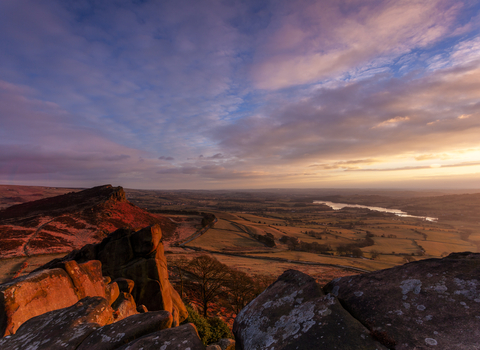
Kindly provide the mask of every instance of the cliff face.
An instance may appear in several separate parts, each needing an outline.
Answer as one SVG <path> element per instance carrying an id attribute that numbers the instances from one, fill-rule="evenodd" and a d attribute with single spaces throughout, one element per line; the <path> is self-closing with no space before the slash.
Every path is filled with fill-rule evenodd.
<path id="1" fill-rule="evenodd" d="M 12 206 L 0 211 L 0 244 L 3 248 L 0 252 L 0 258 L 38 254 L 67 252 L 90 243 L 96 243 L 100 241 L 110 232 L 121 227 L 136 229 L 156 224 L 160 224 L 166 236 L 175 229 L 175 224 L 165 218 L 151 214 L 127 201 L 123 188 L 106 185 L 96 187 L 82 191 L 69 193 L 62 195 Z"/>

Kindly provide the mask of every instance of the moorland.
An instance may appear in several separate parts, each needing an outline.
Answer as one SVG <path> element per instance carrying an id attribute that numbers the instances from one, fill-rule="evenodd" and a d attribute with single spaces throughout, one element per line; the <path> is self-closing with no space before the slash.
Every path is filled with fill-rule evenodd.
<path id="1" fill-rule="evenodd" d="M 127 198 L 131 203 L 156 215 L 166 218 L 176 225 L 175 233 L 164 242 L 166 255 L 170 261 L 183 257 L 190 258 L 207 253 L 227 265 L 253 275 L 279 276 L 285 269 L 294 268 L 310 274 L 323 284 L 336 277 L 387 268 L 417 260 L 445 256 L 452 252 L 469 251 L 480 252 L 480 191 L 411 191 L 348 189 L 286 189 L 219 191 L 183 190 L 174 191 L 125 189 Z M 0 186 L 0 205 L 4 208 L 11 205 L 78 190 L 57 188 L 10 186 Z M 394 214 L 347 206 L 339 210 L 334 210 L 320 201 L 400 209 L 413 216 L 437 218 L 433 221 L 412 217 L 401 217 Z M 32 267 L 49 260 L 47 255 L 32 256 L 29 263 Z M 11 264 L 21 265 L 24 260 L 19 258 L 9 260 Z M 1 270 L 11 271 L 4 261 Z M 210 221 L 205 223 L 206 213 Z"/>

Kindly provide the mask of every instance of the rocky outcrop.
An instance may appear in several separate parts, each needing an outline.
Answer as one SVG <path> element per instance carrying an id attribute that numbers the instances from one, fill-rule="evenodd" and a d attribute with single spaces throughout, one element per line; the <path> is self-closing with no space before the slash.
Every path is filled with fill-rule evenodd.
<path id="1" fill-rule="evenodd" d="M 387 349 L 373 339 L 366 328 L 346 311 L 342 307 L 336 298 L 330 294 L 325 295 L 313 278 L 298 271 L 288 270 L 278 278 L 276 282 L 270 286 L 240 312 L 234 322 L 233 331 L 235 335 L 237 349 L 246 350 L 260 349 L 265 350 L 278 350 L 297 349 L 301 350 L 320 349 L 353 349 L 357 350 L 366 349 Z"/>
<path id="2" fill-rule="evenodd" d="M 49 312 L 33 318 L 25 322 L 18 330 L 16 334 L 0 339 L 0 349 L 19 350 L 29 349 L 48 350 L 64 349 L 87 350 L 112 350 L 122 348 L 125 344 L 136 343 L 139 339 L 150 334 L 155 335 L 150 342 L 148 336 L 143 343 L 145 349 L 149 349 L 159 337 L 158 335 L 163 335 L 165 342 L 161 344 L 185 341 L 185 344 L 193 344 L 201 341 L 198 337 L 194 339 L 196 333 L 181 331 L 166 333 L 158 332 L 170 327 L 172 323 L 172 315 L 165 311 L 151 312 L 134 315 L 114 323 L 113 311 L 104 297 L 87 297 L 69 307 Z M 185 336 L 185 339 L 168 339 L 168 336 L 179 336 Z M 180 347 L 168 347 L 168 349 L 180 349 Z"/>
<path id="3" fill-rule="evenodd" d="M 394 349 L 398 350 L 417 349 L 479 350 L 480 346 L 480 253 L 452 253 L 444 259 L 427 259 L 380 271 L 335 279 L 321 290 L 312 278 L 300 272 L 291 270 L 287 271 L 273 284 L 243 309 L 236 318 L 233 331 L 237 342 L 237 349 L 276 349 Z"/>
<path id="4" fill-rule="evenodd" d="M 29 256 L 35 254 L 48 254 L 56 252 L 68 252 L 75 248 L 80 248 L 87 244 L 99 243 L 107 234 L 121 227 L 131 227 L 136 230 L 149 225 L 160 224 L 164 229 L 164 233 L 173 234 L 177 225 L 168 218 L 152 214 L 128 202 L 123 188 L 104 185 L 80 191 L 12 206 L 0 211 L 0 258 L 19 256 Z"/>
<path id="5" fill-rule="evenodd" d="M 99 297 L 88 297 L 69 307 L 45 313 L 39 316 L 32 318 L 24 323 L 19 328 L 16 334 L 0 339 L 0 348 L 13 350 L 32 349 L 48 349 L 52 350 L 61 349 L 74 349 L 83 342 L 86 337 L 101 326 L 111 323 L 113 320 L 113 310 L 108 304 L 105 298 Z"/>
<path id="6" fill-rule="evenodd" d="M 140 338 L 125 345 L 118 350 L 154 350 L 158 349 L 167 350 L 184 350 L 188 349 L 193 350 L 205 350 L 205 346 L 203 345 L 193 324 L 189 323 L 184 325 L 155 332 Z"/>
<path id="7" fill-rule="evenodd" d="M 97 261 L 90 261 L 80 264 L 74 261 L 70 261 L 59 264 L 57 268 L 39 271 L 17 279 L 9 283 L 0 285 L 0 335 L 12 335 L 26 321 L 36 316 L 55 310 L 71 306 L 87 296 L 98 296 L 104 298 L 108 298 L 107 302 L 109 306 L 115 299 L 115 290 L 116 284 L 106 284 L 102 274 L 101 262 Z"/>
<path id="8" fill-rule="evenodd" d="M 161 241 L 162 234 L 159 226 L 151 226 L 138 231 L 128 230 L 116 230 L 98 245 L 88 245 L 61 259 L 54 260 L 28 275 L 0 285 L 0 336 L 6 335 L 0 341 L 0 349 L 73 349 L 77 350 L 96 349 L 158 349 L 205 349 L 193 325 L 185 325 L 170 329 L 188 316 L 184 304 L 169 282 L 166 262 Z M 137 305 L 136 299 L 148 305 Z"/>
<path id="9" fill-rule="evenodd" d="M 480 349 L 480 254 L 466 253 L 454 253 L 442 259 L 431 259 L 414 262 L 405 265 L 361 275 L 346 277 L 335 280 L 326 286 L 326 290 L 336 295 L 347 310 L 357 319 L 364 324 L 385 344 L 394 349 L 432 349 L 467 350 Z"/>
<path id="10" fill-rule="evenodd" d="M 112 350 L 143 336 L 164 329 L 170 328 L 172 324 L 172 318 L 171 314 L 165 311 L 157 311 L 132 316 L 112 324 L 99 328 L 94 331 L 87 337 L 81 343 L 76 350 Z"/>
<path id="11" fill-rule="evenodd" d="M 81 249 L 73 252 L 62 259 L 53 261 L 42 268 L 51 268 L 61 266 L 70 261 L 84 262 L 95 259 L 101 261 L 103 275 L 108 276 L 120 283 L 123 290 L 132 288 L 131 293 L 137 305 L 145 305 L 148 311 L 165 310 L 173 314 L 173 326 L 178 325 L 189 316 L 180 297 L 169 282 L 167 265 L 161 240 L 162 232 L 158 224 L 136 231 L 125 229 L 120 229 L 113 232 L 100 243 L 95 245 L 86 245 Z"/>

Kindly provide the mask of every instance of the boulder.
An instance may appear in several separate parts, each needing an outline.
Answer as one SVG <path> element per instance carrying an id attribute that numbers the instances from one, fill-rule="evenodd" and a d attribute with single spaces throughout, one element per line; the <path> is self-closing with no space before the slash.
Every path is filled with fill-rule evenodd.
<path id="1" fill-rule="evenodd" d="M 62 259 L 54 260 L 43 267 L 62 267 L 68 261 L 74 260 L 80 263 L 93 259 L 101 261 L 103 275 L 111 277 L 113 281 L 118 281 L 120 289 L 125 292 L 131 288 L 128 292 L 132 294 L 137 304 L 146 306 L 149 311 L 164 310 L 169 311 L 173 317 L 173 326 L 178 325 L 189 316 L 180 297 L 169 282 L 166 259 L 164 253 L 163 244 L 161 243 L 162 233 L 158 224 L 135 231 L 127 229 L 119 229 L 113 232 L 97 245 L 88 245 L 79 250 L 73 252 Z"/>
<path id="2" fill-rule="evenodd" d="M 119 297 L 120 293 L 120 291 L 117 283 L 116 282 L 112 282 L 112 283 L 106 285 L 105 290 L 105 296 L 107 300 L 108 300 L 110 305 Z"/>
<path id="3" fill-rule="evenodd" d="M 71 306 L 79 300 L 72 280 L 66 271 L 60 268 L 41 271 L 17 279 L 5 284 L 0 285 L 0 336 L 9 335 L 14 334 L 21 325 L 26 321 L 34 317 L 50 311 Z"/>
<path id="4" fill-rule="evenodd" d="M 99 296 L 107 299 L 111 304 L 118 296 L 118 288 L 113 284 L 105 285 L 105 281 L 102 275 L 102 269 L 100 261 L 90 261 L 79 264 L 75 261 L 68 261 L 57 264 L 57 268 L 38 271 L 5 284 L 0 285 L 0 335 L 13 335 L 20 325 L 31 318 L 47 312 L 71 306 L 80 300 L 88 296 Z"/>
<path id="5" fill-rule="evenodd" d="M 122 292 L 117 299 L 112 305 L 112 307 L 114 310 L 114 315 L 116 322 L 132 315 L 138 314 L 136 304 L 131 294 Z"/>
<path id="6" fill-rule="evenodd" d="M 193 324 L 190 323 L 180 326 L 163 330 L 149 334 L 131 342 L 117 349 L 120 350 L 156 350 L 160 349 L 165 350 L 183 350 L 187 349 L 194 350 L 205 350 L 205 347 L 202 343 L 198 335 L 196 328 Z"/>
<path id="7" fill-rule="evenodd" d="M 389 347 L 397 349 L 427 349 L 431 348 L 455 350 L 479 349 L 480 333 L 480 254 L 464 253 L 454 253 L 442 259 L 431 259 L 414 262 L 388 269 L 365 274 L 340 278 L 329 283 L 324 289 L 336 295 L 342 304 L 353 316 L 369 328 L 376 337 Z"/>
<path id="8" fill-rule="evenodd" d="M 133 315 L 115 323 L 101 327 L 92 332 L 80 345 L 76 350 L 112 350 L 143 336 L 163 329 L 170 328 L 172 321 L 172 317 L 170 313 L 166 311 L 156 311 L 142 314 Z"/>
<path id="9" fill-rule="evenodd" d="M 105 298 L 99 297 L 87 297 L 69 307 L 45 313 L 39 316 L 34 317 L 22 324 L 14 335 L 8 336 L 0 340 L 0 349 L 19 350 L 29 349 L 46 350 L 75 349 L 94 331 L 100 327 L 108 324 L 113 321 L 113 311 Z"/>
<path id="10" fill-rule="evenodd" d="M 233 330 L 236 340 L 236 348 L 243 350 L 283 350 L 340 349 L 344 350 L 351 349 L 359 350 L 364 349 L 378 350 L 387 349 L 373 339 L 366 328 L 346 311 L 342 307 L 336 298 L 330 294 L 325 295 L 312 277 L 295 270 L 288 270 L 281 275 L 276 282 L 270 286 L 239 313 L 234 322 Z"/>
<path id="11" fill-rule="evenodd" d="M 98 296 L 105 297 L 105 285 L 104 278 L 102 274 L 102 265 L 100 261 L 96 260 L 92 260 L 81 264 L 79 264 L 75 261 L 68 261 L 64 263 L 62 267 L 69 275 L 73 282 L 79 300 L 84 298 L 87 296 Z"/>

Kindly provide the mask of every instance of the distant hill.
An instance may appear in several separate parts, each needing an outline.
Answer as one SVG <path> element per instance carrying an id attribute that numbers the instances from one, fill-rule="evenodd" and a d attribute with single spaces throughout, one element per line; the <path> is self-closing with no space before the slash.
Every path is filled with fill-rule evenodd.
<path id="1" fill-rule="evenodd" d="M 162 228 L 163 233 L 166 238 L 175 231 L 176 224 L 167 218 L 160 215 L 152 214 L 134 205 L 127 200 L 123 188 L 104 185 L 85 190 L 42 199 L 12 206 L 0 211 L 0 258 L 28 255 L 64 252 L 68 252 L 73 249 L 82 247 L 86 244 L 99 242 L 109 233 L 121 227 L 137 229 L 158 223 Z"/>
<path id="2" fill-rule="evenodd" d="M 82 190 L 81 188 L 72 188 L 52 187 L 32 186 L 10 185 L 0 185 L 0 210 L 10 206 L 20 204 L 45 198 L 52 197 L 68 193 L 69 192 L 76 192 Z"/>

